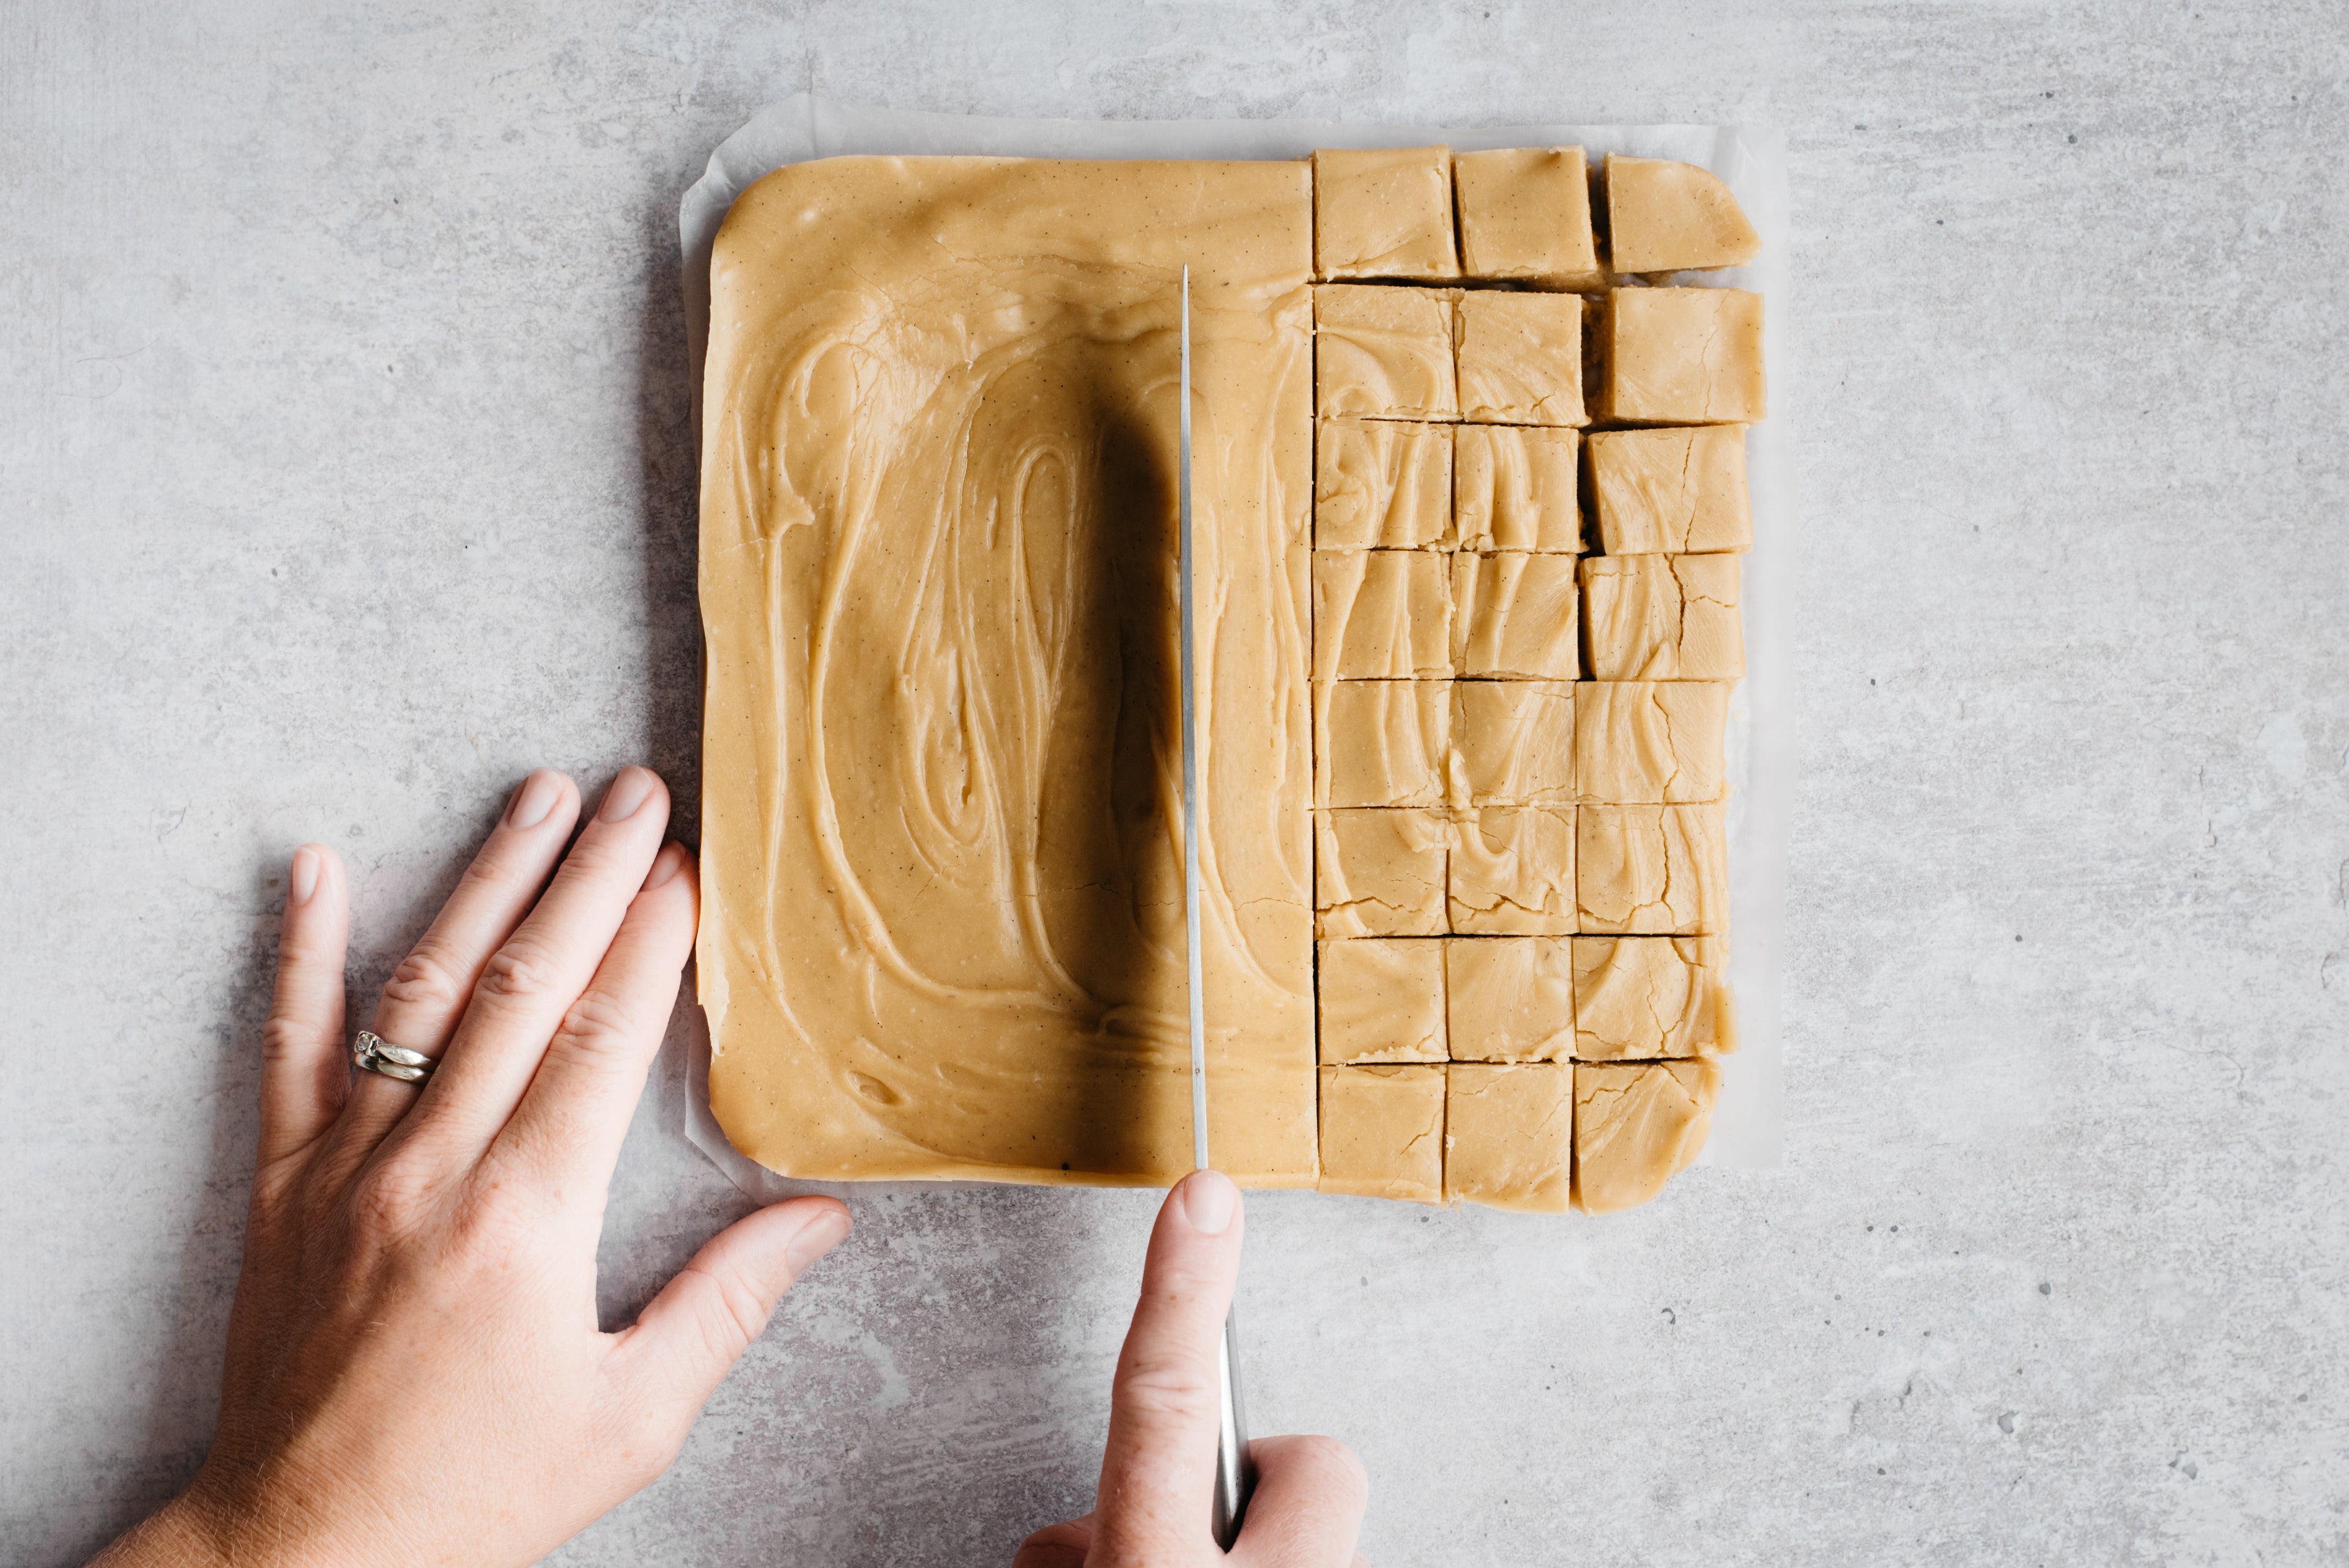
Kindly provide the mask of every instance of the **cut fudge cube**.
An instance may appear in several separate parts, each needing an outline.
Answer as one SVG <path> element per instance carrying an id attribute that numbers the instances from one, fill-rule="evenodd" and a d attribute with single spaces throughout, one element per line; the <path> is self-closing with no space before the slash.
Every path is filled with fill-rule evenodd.
<path id="1" fill-rule="evenodd" d="M 1458 553 L 1452 557 L 1453 666 L 1458 676 L 1492 678 L 1576 680 L 1580 664 L 1575 556 L 1495 552 L 1488 554 Z"/>
<path id="2" fill-rule="evenodd" d="M 1441 939 L 1364 939 L 1319 942 L 1317 970 L 1320 1060 L 1326 1064 L 1385 1063 L 1444 1060 L 1447 1055 Z"/>
<path id="3" fill-rule="evenodd" d="M 1745 674 L 1739 601 L 1740 558 L 1733 554 L 1697 555 L 1638 554 L 1587 558 L 1580 563 L 1592 675 L 1599 682 L 1734 680 Z"/>
<path id="4" fill-rule="evenodd" d="M 1733 1002 L 1726 977 L 1726 940 L 1715 937 L 1578 936 L 1571 938 L 1576 1040 L 1573 1055 L 1586 1060 L 1646 1059 L 1708 1055 L 1736 1048 Z M 1460 1036 L 1457 975 L 1447 979 L 1454 998 L 1450 1037 L 1456 1057 Z"/>
<path id="5" fill-rule="evenodd" d="M 1446 556 L 1423 551 L 1316 552 L 1314 559 L 1314 676 L 1320 680 L 1442 678 L 1450 676 L 1451 613 Z"/>
<path id="6" fill-rule="evenodd" d="M 1439 1066 L 1324 1066 L 1319 1072 L 1319 1175 L 1316 1185 L 1319 1191 L 1436 1203 L 1442 1202 L 1446 1068 Z"/>
<path id="7" fill-rule="evenodd" d="M 1457 548 L 1478 552 L 1514 551 L 1572 554 L 1582 549 L 1577 474 L 1579 432 L 1530 427 L 1459 426 L 1454 440 L 1453 512 Z"/>
<path id="8" fill-rule="evenodd" d="M 1752 539 L 1744 425 L 1724 425 L 1592 433 L 1588 439 L 1596 516 L 1602 548 L 1609 554 L 1728 552 L 1748 549 Z"/>
<path id="9" fill-rule="evenodd" d="M 1324 418 L 1347 415 L 1402 419 L 1457 418 L 1458 408 L 1452 345 L 1454 291 L 1373 285 L 1326 284 L 1314 286 L 1316 325 L 1315 372 L 1318 413 Z"/>
<path id="10" fill-rule="evenodd" d="M 1609 804 L 1702 802 L 1720 799 L 1723 789 L 1723 746 L 1730 687 L 1725 682 L 1591 681 L 1578 687 L 1576 708 L 1576 781 L 1581 799 Z"/>
<path id="11" fill-rule="evenodd" d="M 1705 288 L 1622 288 L 1610 291 L 1603 324 L 1605 372 L 1604 414 L 1610 420 L 1648 424 L 1753 423 L 1766 416 L 1762 297 L 1744 290 Z"/>
<path id="12" fill-rule="evenodd" d="M 1447 837 L 1441 820 L 1432 812 L 1417 810 L 1343 809 L 1317 812 L 1317 934 L 1323 938 L 1440 935 L 1447 930 Z"/>
<path id="13" fill-rule="evenodd" d="M 1576 931 L 1576 810 L 1570 808 L 1498 807 L 1455 814 L 1449 823 L 1448 905 L 1451 928 L 1455 934 L 1483 935 L 1566 935 Z"/>
<path id="14" fill-rule="evenodd" d="M 1317 150 L 1313 155 L 1314 237 L 1316 276 L 1325 279 L 1368 277 L 1446 279 L 1460 275 L 1454 243 L 1450 150 L 1440 148 Z"/>
<path id="15" fill-rule="evenodd" d="M 1568 937 L 1454 937 L 1444 942 L 1448 1048 L 1454 1061 L 1528 1062 L 1566 1060 L 1575 1055 L 1576 1035 L 1574 954 Z"/>
<path id="16" fill-rule="evenodd" d="M 1581 147 L 1497 150 L 1455 155 L 1454 171 L 1464 272 L 1474 277 L 1529 280 L 1562 289 L 1588 289 L 1604 285 L 1593 230 L 1588 168 Z"/>
<path id="17" fill-rule="evenodd" d="M 1709 1060 L 1692 1059 L 1645 1065 L 1582 1064 L 1573 1067 L 1575 1109 L 1575 1203 L 1587 1212 L 1601 1213 L 1630 1209 L 1651 1200 L 1671 1178 L 1692 1162 L 1705 1144 L 1720 1080 L 1719 1069 Z"/>
<path id="18" fill-rule="evenodd" d="M 1455 1064 L 1447 1069 L 1444 1182 L 1446 1199 L 1522 1212 L 1561 1212 L 1568 1209 L 1571 1191 L 1575 1068 L 1566 1065 L 1534 1063 L 1516 1065 Z"/>
<path id="19" fill-rule="evenodd" d="M 1448 682 L 1339 681 L 1316 684 L 1315 805 L 1322 807 L 1425 807 L 1443 803 L 1449 745 L 1450 698 Z"/>
<path id="20" fill-rule="evenodd" d="M 1577 921 L 1580 931 L 1592 934 L 1712 934 L 1727 931 L 1730 913 L 1723 810 L 1720 806 L 1604 806 L 1585 804 L 1577 811 L 1576 880 Z M 1453 885 L 1459 883 L 1457 849 L 1453 859 Z"/>
<path id="21" fill-rule="evenodd" d="M 1726 185 L 1710 171 L 1684 162 L 1609 155 L 1604 165 L 1610 262 L 1618 273 L 1648 273 L 1743 265 L 1760 253 L 1761 241 Z"/>
<path id="22" fill-rule="evenodd" d="M 1457 300 L 1457 406 L 1462 418 L 1473 422 L 1565 427 L 1588 424 L 1581 387 L 1583 304 L 1575 294 L 1482 290 L 1467 292 Z"/>
<path id="23" fill-rule="evenodd" d="M 1577 799 L 1573 769 L 1573 713 L 1575 684 L 1563 682 L 1503 681 L 1460 681 L 1453 684 L 1450 798 L 1454 805 L 1474 806 L 1533 804 L 1568 805 Z"/>
<path id="24" fill-rule="evenodd" d="M 1319 550 L 1449 548 L 1452 542 L 1453 427 L 1381 420 L 1340 419 L 1322 422 L 1318 428 L 1314 513 L 1315 547 Z"/>

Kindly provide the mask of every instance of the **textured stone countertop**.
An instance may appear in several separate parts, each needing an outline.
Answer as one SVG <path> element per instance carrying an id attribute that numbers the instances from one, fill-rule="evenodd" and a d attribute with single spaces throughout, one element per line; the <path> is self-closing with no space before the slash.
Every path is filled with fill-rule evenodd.
<path id="1" fill-rule="evenodd" d="M 1785 386 L 1804 508 L 1784 1170 L 1692 1172 L 1649 1209 L 1600 1224 L 1275 1194 L 1255 1201 L 1243 1300 L 1257 1427 L 1340 1433 L 1375 1478 L 1365 1549 L 1378 1564 L 2333 1563 L 2349 1548 L 2349 498 L 2344 490 L 2349 24 L 2336 5 L 1658 4 L 1597 14 L 1537 4 L 1132 5 L 802 4 L 84 5 L 34 0 L 0 10 L 0 1560 L 69 1564 L 186 1479 L 206 1447 L 254 1129 L 255 1048 L 288 851 L 311 836 L 341 848 L 358 898 L 352 984 L 370 995 L 524 770 L 552 761 L 595 787 L 632 758 L 697 784 L 693 498 L 675 210 L 711 148 L 757 105 L 797 89 L 910 108 L 1015 115 L 1774 122 L 1788 130 L 1796 240 Z M 557 1555 L 563 1563 L 988 1564 L 1033 1526 L 1086 1506 L 1150 1195 L 996 1189 L 860 1202 L 858 1234 L 792 1295 L 663 1480 Z M 619 1321 L 743 1202 L 649 1102 L 626 1151 L 603 1246 L 603 1310 Z"/>

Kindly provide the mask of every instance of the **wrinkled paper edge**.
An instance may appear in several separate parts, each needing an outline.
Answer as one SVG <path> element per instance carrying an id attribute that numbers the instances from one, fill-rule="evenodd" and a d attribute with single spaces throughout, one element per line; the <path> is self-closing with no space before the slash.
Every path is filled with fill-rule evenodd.
<path id="1" fill-rule="evenodd" d="M 1750 266 L 1685 275 L 1687 284 L 1747 288 L 1765 296 L 1764 373 L 1777 407 L 1747 435 L 1754 542 L 1744 561 L 1742 606 L 1748 672 L 1733 695 L 1725 747 L 1732 917 L 1730 976 L 1737 1010 L 1739 1049 L 1717 1059 L 1724 1077 L 1710 1138 L 1697 1163 L 1733 1169 L 1773 1169 L 1784 1162 L 1782 997 L 1789 836 L 1795 782 L 1792 608 L 1797 517 L 1786 410 L 1790 211 L 1784 132 L 1754 127 L 1522 124 L 1475 128 L 1377 126 L 1305 120 L 1088 121 L 983 118 L 866 107 L 801 93 L 762 109 L 720 145 L 680 202 L 679 223 L 697 469 L 709 309 L 709 264 L 719 227 L 738 196 L 759 178 L 788 163 L 845 154 L 988 155 L 1083 159 L 1289 160 L 1320 148 L 1408 147 L 1442 143 L 1458 150 L 1580 144 L 1594 159 L 1609 152 L 1685 161 L 1710 170 L 1728 185 L 1763 240 L 1761 257 Z M 665 1124 L 681 1119 L 687 1139 L 747 1194 L 766 1202 L 797 1194 L 935 1189 L 940 1182 L 823 1182 L 785 1178 L 761 1166 L 733 1147 L 709 1107 L 710 1037 L 699 1007 L 687 1007 L 686 1071 L 660 1074 L 661 1093 L 686 1102 L 662 1108 Z"/>

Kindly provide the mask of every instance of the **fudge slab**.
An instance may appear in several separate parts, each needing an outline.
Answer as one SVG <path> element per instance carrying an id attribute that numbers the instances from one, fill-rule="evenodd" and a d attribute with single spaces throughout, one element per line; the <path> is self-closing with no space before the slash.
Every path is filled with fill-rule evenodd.
<path id="1" fill-rule="evenodd" d="M 1586 558 L 1580 564 L 1591 673 L 1598 681 L 1718 681 L 1740 679 L 1744 674 L 1738 556 L 1637 554 Z"/>
<path id="2" fill-rule="evenodd" d="M 1436 1203 L 1443 1202 L 1446 1068 L 1441 1066 L 1348 1066 L 1321 1068 L 1319 1100 L 1320 1165 L 1318 1186 L 1320 1191 Z"/>
<path id="3" fill-rule="evenodd" d="M 698 979 L 712 1033 L 711 1108 L 739 1149 L 790 1176 L 1167 1184 L 1191 1168 L 1174 593 L 1179 271 L 1192 267 L 1197 567 L 1206 604 L 1198 655 L 1205 997 L 1217 1165 L 1250 1185 L 1311 1185 L 1316 1173 L 1309 676 L 1312 389 L 1310 170 L 1305 162 L 1145 162 L 848 157 L 793 164 L 761 179 L 734 204 L 715 242 L 703 434 L 699 594 L 708 642 Z"/>
<path id="4" fill-rule="evenodd" d="M 1577 553 L 1582 549 L 1577 457 L 1581 436 L 1575 430 L 1506 426 L 1464 425 L 1457 428 L 1454 444 L 1453 529 L 1459 550 Z"/>
<path id="5" fill-rule="evenodd" d="M 1695 1160 L 1708 1137 L 1721 1072 L 1711 1061 L 1692 1059 L 1645 1065 L 1578 1063 L 1571 1069 L 1574 1080 L 1575 1203 L 1592 1213 L 1619 1212 L 1651 1201 L 1670 1180 Z"/>
<path id="6" fill-rule="evenodd" d="M 1580 673 L 1579 595 L 1577 584 L 1577 556 L 1523 552 L 1463 553 L 1451 557 L 1452 665 L 1461 677 L 1574 681 Z"/>
<path id="7" fill-rule="evenodd" d="M 1315 274 L 1320 279 L 1367 278 L 1448 279 L 1460 275 L 1455 248 L 1451 155 L 1446 147 L 1321 150 L 1313 153 Z"/>
<path id="8" fill-rule="evenodd" d="M 1603 172 L 1609 227 L 1609 258 L 1616 272 L 1651 273 L 1741 265 L 1754 259 L 1761 251 L 1761 240 L 1726 185 L 1710 171 L 1684 162 L 1608 155 Z"/>
<path id="9" fill-rule="evenodd" d="M 1446 557 L 1433 552 L 1408 551 L 1316 552 L 1314 562 L 1314 676 L 1317 680 L 1447 678 L 1451 674 L 1452 615 Z"/>
<path id="10" fill-rule="evenodd" d="M 1725 425 L 1594 432 L 1587 438 L 1595 512 L 1601 546 L 1609 554 L 1744 552 L 1753 542 L 1745 460 L 1744 426 Z"/>
<path id="11" fill-rule="evenodd" d="M 1721 806 L 1604 806 L 1585 804 L 1576 811 L 1576 920 L 1580 931 L 1592 934 L 1713 934 L 1727 931 L 1730 915 L 1723 815 Z"/>
<path id="12" fill-rule="evenodd" d="M 1428 807 L 1444 803 L 1449 748 L 1450 684 L 1443 681 L 1372 681 L 1318 682 L 1315 687 L 1315 806 L 1319 807 Z"/>
<path id="13" fill-rule="evenodd" d="M 1458 411 L 1470 422 L 1577 428 L 1588 422 L 1581 386 L 1583 306 L 1578 294 L 1480 290 L 1461 293 L 1455 304 Z"/>
<path id="14" fill-rule="evenodd" d="M 1317 813 L 1317 935 L 1324 939 L 1439 935 L 1449 930 L 1446 906 L 1448 841 L 1442 820 L 1433 812 L 1421 810 L 1339 809 Z"/>
<path id="15" fill-rule="evenodd" d="M 1447 1058 L 1443 946 L 1440 939 L 1370 939 L 1327 941 L 1319 944 L 1319 1055 L 1322 1064 L 1439 1062 Z"/>
<path id="16" fill-rule="evenodd" d="M 1453 350 L 1454 290 L 1365 284 L 1319 284 L 1312 289 L 1315 325 L 1314 370 L 1318 414 L 1324 418 L 1346 416 L 1420 420 L 1456 420 L 1459 411 Z"/>
<path id="17" fill-rule="evenodd" d="M 1521 805 L 1569 805 L 1576 800 L 1573 741 L 1574 682 L 1481 681 L 1454 682 L 1449 783 L 1450 803 L 1455 806 Z"/>
<path id="18" fill-rule="evenodd" d="M 1705 802 L 1720 799 L 1723 788 L 1723 748 L 1730 689 L 1727 683 L 1684 681 L 1593 681 L 1579 684 L 1576 695 L 1576 780 L 1582 800 L 1609 804 Z"/>
<path id="19" fill-rule="evenodd" d="M 1605 418 L 1626 423 L 1670 425 L 1759 422 L 1766 414 L 1762 296 L 1742 290 L 1705 288 L 1620 288 L 1610 291 L 1602 320 Z"/>
<path id="20" fill-rule="evenodd" d="M 1314 542 L 1318 550 L 1449 549 L 1453 542 L 1453 426 L 1342 418 L 1321 422 L 1317 432 Z"/>
<path id="21" fill-rule="evenodd" d="M 1448 907 L 1451 929 L 1455 934 L 1490 935 L 1564 935 L 1577 931 L 1577 811 L 1573 808 L 1496 807 L 1473 811 L 1454 811 L 1449 821 Z"/>
<path id="22" fill-rule="evenodd" d="M 1733 1009 L 1726 975 L 1726 942 L 1715 937 L 1577 936 L 1572 939 L 1571 961 L 1575 1014 L 1575 1057 L 1587 1060 L 1629 1060 L 1710 1055 L 1735 1049 Z"/>
<path id="23" fill-rule="evenodd" d="M 1577 1038 L 1574 939 L 1553 937 L 1454 937 L 1444 941 L 1447 1043 L 1452 1060 L 1473 1062 L 1564 1061 L 1574 1056 Z"/>
<path id="24" fill-rule="evenodd" d="M 1453 164 L 1463 271 L 1472 277 L 1524 280 L 1568 290 L 1595 289 L 1605 285 L 1593 231 L 1588 164 L 1581 147 L 1499 150 L 1457 154 Z"/>
<path id="25" fill-rule="evenodd" d="M 1576 1068 L 1540 1063 L 1518 1065 L 1454 1064 L 1446 1070 L 1444 1191 L 1447 1201 L 1531 1212 L 1563 1212 L 1568 1208 L 1572 1189 Z"/>

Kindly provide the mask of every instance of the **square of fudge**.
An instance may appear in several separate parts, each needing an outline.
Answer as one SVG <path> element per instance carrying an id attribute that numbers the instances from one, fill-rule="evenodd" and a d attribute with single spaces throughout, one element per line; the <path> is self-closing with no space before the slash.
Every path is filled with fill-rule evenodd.
<path id="1" fill-rule="evenodd" d="M 1701 1058 L 1650 1064 L 1578 1064 L 1571 1068 L 1574 1080 L 1575 1204 L 1587 1212 L 1601 1213 L 1630 1209 L 1653 1199 L 1670 1179 L 1695 1161 L 1708 1137 L 1721 1076 L 1713 1063 Z"/>
<path id="2" fill-rule="evenodd" d="M 1728 681 L 1744 675 L 1740 606 L 1740 557 L 1733 554 L 1686 555 L 1635 554 L 1585 558 L 1581 563 L 1584 611 L 1592 675 L 1597 681 Z"/>
<path id="3" fill-rule="evenodd" d="M 1571 939 L 1577 1058 L 1588 1060 L 1629 1060 L 1709 1055 L 1735 1049 L 1733 1008 L 1726 975 L 1726 939 L 1708 937 L 1578 935 Z M 1451 1031 L 1456 1053 L 1456 1023 Z"/>
<path id="4" fill-rule="evenodd" d="M 1366 938 L 1317 943 L 1316 977 L 1320 1060 L 1325 1064 L 1387 1063 L 1444 1060 L 1448 1057 L 1441 939 Z"/>
<path id="5" fill-rule="evenodd" d="M 1429 807 L 1444 803 L 1451 706 L 1448 682 L 1382 681 L 1315 682 L 1315 806 L 1319 807 Z"/>
<path id="6" fill-rule="evenodd" d="M 1464 677 L 1574 681 L 1581 673 L 1576 556 L 1511 552 L 1452 555 L 1452 660 L 1454 673 Z"/>
<path id="7" fill-rule="evenodd" d="M 1584 805 L 1577 811 L 1576 883 L 1577 923 L 1580 931 L 1590 934 L 1713 934 L 1728 930 L 1730 910 L 1723 812 L 1720 805 Z M 1452 879 L 1458 881 L 1456 854 Z"/>
<path id="8" fill-rule="evenodd" d="M 1514 1065 L 1454 1064 L 1447 1069 L 1444 1180 L 1445 1199 L 1521 1212 L 1562 1212 L 1570 1205 L 1575 1068 L 1562 1064 L 1529 1063 Z"/>
<path id="9" fill-rule="evenodd" d="M 1444 1128 L 1447 1068 L 1440 1066 L 1325 1066 L 1319 1069 L 1319 1173 L 1316 1187 L 1319 1191 L 1435 1203 L 1443 1202 Z"/>
<path id="10" fill-rule="evenodd" d="M 1576 931 L 1576 809 L 1547 807 L 1496 807 L 1454 813 L 1447 824 L 1450 831 L 1447 902 L 1451 929 L 1454 934 L 1480 935 L 1566 935 Z"/>
<path id="11" fill-rule="evenodd" d="M 1454 291 L 1380 285 L 1323 284 L 1314 285 L 1316 404 L 1319 418 L 1351 416 L 1420 420 L 1457 418 L 1458 406 L 1452 345 Z"/>
<path id="12" fill-rule="evenodd" d="M 1602 548 L 1609 554 L 1731 552 L 1746 550 L 1753 540 L 1745 461 L 1745 426 L 1723 425 L 1596 432 L 1587 438 L 1595 511 Z"/>
<path id="13" fill-rule="evenodd" d="M 1454 243 L 1451 159 L 1447 147 L 1318 150 L 1313 155 L 1315 275 L 1322 280 L 1365 277 L 1447 279 L 1460 275 Z"/>
<path id="14" fill-rule="evenodd" d="M 1317 552 L 1313 558 L 1314 678 L 1320 680 L 1444 678 L 1450 676 L 1451 611 L 1446 554 L 1414 551 Z"/>
<path id="15" fill-rule="evenodd" d="M 1581 433 L 1569 429 L 1491 425 L 1462 425 L 1454 437 L 1453 523 L 1458 549 L 1482 552 L 1512 551 L 1572 554 L 1582 550 L 1577 461 Z"/>
<path id="16" fill-rule="evenodd" d="M 1588 424 L 1581 387 L 1583 304 L 1578 294 L 1477 290 L 1463 293 L 1457 300 L 1457 407 L 1462 418 L 1472 422 L 1568 427 Z"/>
<path id="17" fill-rule="evenodd" d="M 1583 149 L 1571 147 L 1495 150 L 1454 155 L 1454 174 L 1463 269 L 1471 277 L 1527 280 L 1563 289 L 1589 289 L 1604 286 L 1592 223 L 1588 173 Z"/>
<path id="18" fill-rule="evenodd" d="M 1609 292 L 1602 326 L 1605 370 L 1604 415 L 1610 420 L 1648 424 L 1754 423 L 1766 417 L 1762 296 L 1746 291 L 1706 288 L 1619 288 Z"/>
<path id="19" fill-rule="evenodd" d="M 1322 550 L 1451 548 L 1453 537 L 1453 426 L 1349 418 L 1320 422 L 1316 434 L 1315 548 Z"/>
<path id="20" fill-rule="evenodd" d="M 1567 681 L 1455 681 L 1452 688 L 1450 795 L 1454 805 L 1472 806 L 1536 804 L 1568 806 L 1578 799 L 1573 772 L 1573 714 L 1575 685 Z"/>
<path id="21" fill-rule="evenodd" d="M 1576 707 L 1576 780 L 1580 799 L 1610 804 L 1702 802 L 1721 799 L 1723 789 L 1723 747 L 1730 688 L 1727 683 L 1688 681 L 1590 681 L 1578 686 Z"/>
<path id="22" fill-rule="evenodd" d="M 1577 1037 L 1573 937 L 1454 936 L 1444 942 L 1448 1047 L 1453 1061 L 1522 1062 L 1567 1060 L 1574 1055 Z"/>
<path id="23" fill-rule="evenodd" d="M 1340 809 L 1316 812 L 1317 846 L 1315 857 L 1317 934 L 1323 938 L 1440 935 L 1447 931 L 1447 837 L 1442 821 L 1430 810 L 1404 809 Z"/>
<path id="24" fill-rule="evenodd" d="M 1603 172 L 1609 219 L 1610 261 L 1616 272 L 1651 273 L 1743 265 L 1759 254 L 1762 242 L 1725 184 L 1710 171 L 1685 162 L 1608 155 Z"/>

